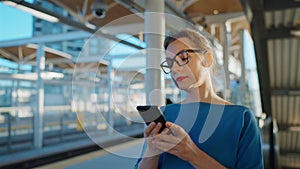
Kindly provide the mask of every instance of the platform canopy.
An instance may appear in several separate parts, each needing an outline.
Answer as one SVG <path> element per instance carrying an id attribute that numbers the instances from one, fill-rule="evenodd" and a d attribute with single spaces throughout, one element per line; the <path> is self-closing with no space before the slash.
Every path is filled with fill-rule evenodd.
<path id="1" fill-rule="evenodd" d="M 77 71 L 77 73 L 82 72 L 86 73 L 87 72 L 92 72 L 106 74 L 107 68 L 108 63 L 96 57 L 87 59 L 85 58 L 78 59 L 74 59 L 70 54 L 47 47 L 43 47 L 45 54 L 45 65 L 51 65 L 51 67 L 55 67 L 63 69 L 66 73 L 70 73 L 70 74 L 74 73 L 75 68 Z M 34 44 L 28 44 L 23 46 L 18 46 L 12 47 L 0 48 L 0 57 L 14 62 L 20 65 L 24 65 L 24 64 L 36 66 L 36 61 L 37 51 L 38 45 Z"/>

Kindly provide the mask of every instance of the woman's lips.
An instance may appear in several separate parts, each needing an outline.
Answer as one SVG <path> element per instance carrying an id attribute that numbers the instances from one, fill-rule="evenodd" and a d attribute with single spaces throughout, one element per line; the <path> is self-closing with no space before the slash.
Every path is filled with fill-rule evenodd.
<path id="1" fill-rule="evenodd" d="M 189 76 L 180 76 L 176 78 L 176 81 L 180 82 L 187 78 Z"/>

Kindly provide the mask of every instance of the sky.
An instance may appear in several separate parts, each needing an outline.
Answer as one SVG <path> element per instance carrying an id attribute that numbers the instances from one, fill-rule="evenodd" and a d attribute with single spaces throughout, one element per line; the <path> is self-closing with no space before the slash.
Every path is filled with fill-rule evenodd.
<path id="1" fill-rule="evenodd" d="M 27 38 L 32 37 L 33 29 L 33 16 L 26 12 L 24 12 L 18 9 L 8 6 L 0 2 L 0 42 L 3 41 L 10 40 Z M 110 45 L 114 46 L 114 50 L 111 51 L 110 54 L 113 55 L 128 54 L 137 52 L 137 50 L 132 48 L 125 45 L 119 44 L 117 45 L 113 43 Z M 141 46 L 145 47 L 145 44 L 143 44 L 135 38 L 120 34 L 118 38 L 128 41 L 137 45 L 141 45 Z M 17 67 L 12 62 L 4 60 L 5 59 L 0 58 L 0 66 L 4 66 L 2 65 L 9 66 L 11 68 Z M 35 0 L 26 0 L 27 2 L 31 3 Z M 119 60 L 118 62 L 123 62 L 123 60 Z"/>
<path id="2" fill-rule="evenodd" d="M 33 19 L 32 15 L 12 7 L 10 7 L 1 3 L 0 4 L 0 42 L 2 41 L 32 37 L 33 25 Z M 17 64 L 7 60 L 0 58 L 0 66 L 4 66 L 4 67 L 8 66 L 10 68 L 14 68 L 14 70 L 17 66 Z M 27 2 L 31 3 L 34 1 L 32 0 L 26 0 Z M 7 72 L 7 70 L 2 70 L 1 68 L 0 72 Z"/>
<path id="3" fill-rule="evenodd" d="M 32 15 L 12 7 L 7 6 L 1 3 L 0 4 L 0 41 L 1 41 L 24 38 L 33 36 L 32 35 L 33 23 L 33 19 Z M 34 0 L 25 0 L 28 2 L 32 2 Z"/>

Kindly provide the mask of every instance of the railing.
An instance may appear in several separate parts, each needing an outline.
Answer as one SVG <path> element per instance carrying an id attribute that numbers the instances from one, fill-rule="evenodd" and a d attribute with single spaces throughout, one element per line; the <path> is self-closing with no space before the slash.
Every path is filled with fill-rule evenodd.
<path id="1" fill-rule="evenodd" d="M 95 112 L 84 112 L 85 115 L 83 120 L 81 119 L 82 124 L 79 121 L 76 113 L 72 111 L 71 105 L 64 105 L 60 106 L 44 106 L 43 127 L 43 146 L 45 146 L 64 142 L 69 141 L 87 138 L 87 136 L 83 128 L 88 128 L 89 132 L 93 132 L 93 131 L 97 134 L 106 134 L 107 132 L 106 121 L 99 119 L 99 115 Z M 33 148 L 34 124 L 34 111 L 31 107 L 27 106 L 25 107 L 4 107 L 0 108 L 0 154 L 4 154 Z M 134 123 L 130 124 L 126 123 L 126 119 L 118 116 L 119 117 L 114 117 L 114 127 L 117 129 L 121 129 L 127 126 L 131 126 L 138 125 L 140 128 L 142 124 Z"/>

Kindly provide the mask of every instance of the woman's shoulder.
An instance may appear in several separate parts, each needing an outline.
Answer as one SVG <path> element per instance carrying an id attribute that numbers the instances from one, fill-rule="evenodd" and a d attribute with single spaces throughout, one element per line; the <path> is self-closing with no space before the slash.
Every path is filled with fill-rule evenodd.
<path id="1" fill-rule="evenodd" d="M 228 110 L 241 112 L 241 113 L 245 114 L 246 113 L 252 113 L 251 109 L 248 107 L 244 105 L 241 105 L 234 104 L 230 105 L 227 105 Z"/>
<path id="2" fill-rule="evenodd" d="M 228 105 L 224 111 L 225 116 L 227 116 L 229 118 L 236 118 L 244 120 L 242 121 L 248 121 L 246 122 L 252 121 L 256 121 L 256 117 L 254 112 L 251 109 L 244 105 Z"/>

